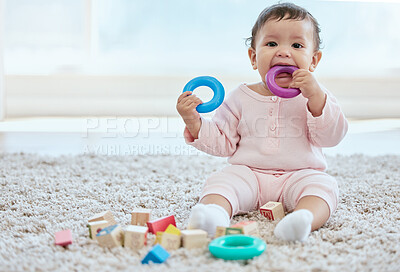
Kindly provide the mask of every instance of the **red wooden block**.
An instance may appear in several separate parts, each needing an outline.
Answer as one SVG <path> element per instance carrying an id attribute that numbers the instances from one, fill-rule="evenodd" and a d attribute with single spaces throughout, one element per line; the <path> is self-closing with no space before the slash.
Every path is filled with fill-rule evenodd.
<path id="1" fill-rule="evenodd" d="M 72 244 L 72 234 L 70 229 L 68 229 L 66 230 L 60 231 L 55 233 L 55 244 L 58 245 L 62 246 L 66 246 L 70 244 Z"/>
<path id="2" fill-rule="evenodd" d="M 147 225 L 150 233 L 156 234 L 158 232 L 164 232 L 169 225 L 171 224 L 175 226 L 176 228 L 176 224 L 175 219 L 173 215 L 147 222 Z"/>

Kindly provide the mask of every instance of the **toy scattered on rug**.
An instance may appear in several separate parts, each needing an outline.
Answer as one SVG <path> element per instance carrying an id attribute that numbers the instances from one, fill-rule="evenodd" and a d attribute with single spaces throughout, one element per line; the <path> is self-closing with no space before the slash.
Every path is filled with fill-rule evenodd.
<path id="1" fill-rule="evenodd" d="M 248 221 L 246 222 L 241 222 L 236 224 L 229 227 L 222 227 L 220 226 L 216 228 L 215 238 L 226 235 L 241 234 L 251 236 L 259 236 L 258 229 L 258 223 L 254 221 Z M 283 206 L 280 202 L 273 202 L 271 201 L 260 207 L 260 213 L 264 216 L 269 220 L 273 221 L 281 219 L 286 215 L 284 211 Z"/>
<path id="2" fill-rule="evenodd" d="M 257 222 L 253 221 L 243 222 L 227 227 L 218 226 L 216 230 L 215 239 L 209 245 L 209 249 L 212 255 L 213 255 L 217 258 L 228 260 L 245 260 L 253 258 L 262 254 L 267 247 L 265 242 L 257 237 L 259 237 L 258 226 Z M 280 202 L 273 202 L 271 201 L 260 207 L 260 213 L 268 219 L 274 221 L 283 218 L 285 214 L 283 206 Z"/>
<path id="3" fill-rule="evenodd" d="M 162 263 L 166 261 L 166 260 L 170 255 L 163 247 L 157 244 L 158 245 L 153 246 L 152 248 L 144 258 L 141 262 L 143 264 L 148 264 L 149 262 L 158 263 Z"/>
<path id="4" fill-rule="evenodd" d="M 262 254 L 266 249 L 266 244 L 263 240 L 259 239 L 258 224 L 254 221 L 247 222 L 243 222 L 227 227 L 217 227 L 216 231 L 215 238 L 209 245 L 209 249 L 212 255 L 213 255 L 217 258 L 221 258 L 227 260 L 245 260 L 253 258 Z M 285 214 L 283 206 L 280 202 L 273 202 L 271 201 L 260 207 L 260 213 L 268 219 L 274 221 L 283 218 Z"/>
<path id="5" fill-rule="evenodd" d="M 224 227 L 218 226 L 216 230 L 215 238 L 209 245 L 209 251 L 214 257 L 229 260 L 245 260 L 253 258 L 262 254 L 266 248 L 266 243 L 259 238 L 258 224 L 254 221 L 247 221 L 238 223 L 229 227 Z"/>
<path id="6" fill-rule="evenodd" d="M 204 247 L 208 244 L 207 232 L 197 229 L 180 231 L 176 226 L 175 218 L 173 215 L 153 220 L 150 220 L 151 214 L 151 210 L 146 209 L 136 210 L 131 213 L 131 224 L 124 228 L 117 224 L 110 210 L 95 215 L 90 218 L 87 226 L 89 230 L 89 235 L 91 239 L 95 240 L 102 246 L 111 248 L 114 247 L 122 246 L 137 250 L 142 248 L 147 245 L 147 234 L 150 233 L 156 235 L 155 245 L 148 253 L 142 261 L 143 265 L 149 262 L 160 263 L 165 261 L 170 255 L 167 250 L 174 250 L 183 247 L 188 249 Z"/>
<path id="7" fill-rule="evenodd" d="M 241 222 L 236 224 L 229 227 L 224 227 L 218 226 L 216 229 L 215 237 L 213 238 L 216 238 L 227 235 L 241 234 L 251 236 L 259 236 L 258 227 L 258 223 L 254 221 L 244 221 L 246 222 Z"/>
<path id="8" fill-rule="evenodd" d="M 260 213 L 268 219 L 272 221 L 279 220 L 277 219 L 282 219 L 285 215 L 284 209 L 282 203 L 278 202 L 273 202 L 271 201 L 260 207 Z"/>
<path id="9" fill-rule="evenodd" d="M 55 233 L 55 245 L 64 246 L 64 247 L 70 244 L 72 244 L 72 234 L 70 229 L 65 230 L 61 231 Z"/>
<path id="10" fill-rule="evenodd" d="M 134 210 L 131 214 L 131 224 L 123 228 L 117 224 L 111 211 L 104 211 L 89 218 L 88 223 L 89 235 L 91 239 L 95 240 L 102 246 L 111 248 L 121 246 L 137 250 L 141 249 L 149 243 L 147 237 L 148 233 L 155 235 L 155 244 L 144 258 L 141 263 L 146 264 L 150 262 L 159 263 L 164 262 L 171 254 L 167 252 L 183 247 L 188 249 L 205 247 L 209 242 L 208 235 L 204 230 L 196 229 L 179 230 L 176 226 L 175 217 L 172 215 L 157 219 L 151 220 L 151 210 L 147 209 Z M 217 227 L 215 238 L 209 245 L 209 249 L 212 255 L 218 258 L 229 260 L 249 259 L 261 254 L 266 248 L 266 243 L 259 238 L 258 223 L 254 221 L 239 222 L 229 227 Z M 284 217 L 285 215 L 282 204 L 278 202 L 269 202 L 260 208 L 260 213 L 270 220 L 276 220 Z"/>
<path id="11" fill-rule="evenodd" d="M 266 248 L 266 244 L 264 241 L 257 237 L 239 234 L 232 235 L 227 235 L 219 237 L 213 240 L 209 245 L 209 252 L 217 258 L 228 260 L 244 260 L 251 259 L 262 254 Z"/>

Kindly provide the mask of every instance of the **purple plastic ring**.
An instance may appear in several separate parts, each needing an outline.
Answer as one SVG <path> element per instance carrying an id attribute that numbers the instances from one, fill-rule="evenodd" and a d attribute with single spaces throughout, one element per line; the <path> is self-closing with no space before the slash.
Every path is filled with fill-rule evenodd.
<path id="1" fill-rule="evenodd" d="M 268 72 L 265 79 L 268 87 L 271 92 L 275 95 L 284 98 L 292 98 L 300 94 L 301 92 L 299 89 L 295 88 L 283 88 L 277 85 L 275 81 L 276 76 L 279 74 L 284 73 L 288 73 L 292 74 L 294 71 L 298 69 L 297 67 L 293 66 L 273 66 Z"/>

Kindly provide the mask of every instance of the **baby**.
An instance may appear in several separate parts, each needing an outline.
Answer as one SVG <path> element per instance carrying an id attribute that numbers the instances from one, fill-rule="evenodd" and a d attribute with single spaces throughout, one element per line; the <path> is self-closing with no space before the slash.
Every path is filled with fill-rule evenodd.
<path id="1" fill-rule="evenodd" d="M 248 53 L 252 67 L 260 74 L 261 82 L 250 84 L 242 84 L 230 92 L 211 120 L 203 119 L 195 109 L 202 101 L 190 92 L 185 92 L 178 98 L 177 109 L 186 124 L 184 134 L 186 142 L 200 150 L 215 156 L 228 157 L 229 166 L 212 175 L 206 180 L 199 203 L 192 210 L 188 224 L 188 228 L 201 228 L 213 236 L 217 226 L 229 226 L 232 216 L 257 209 L 269 201 L 281 202 L 287 212 L 291 212 L 276 225 L 274 233 L 278 238 L 289 241 L 305 241 L 311 232 L 320 228 L 336 210 L 338 202 L 338 188 L 336 180 L 324 172 L 328 166 L 321 148 L 335 146 L 342 140 L 348 130 L 348 124 L 334 96 L 319 83 L 313 74 L 321 58 L 319 26 L 315 18 L 305 9 L 290 3 L 284 3 L 271 6 L 262 11 L 253 27 Z M 276 76 L 276 85 L 286 88 L 297 88 L 301 90 L 301 94 L 294 98 L 287 99 L 274 96 L 265 84 L 265 77 L 269 69 L 277 65 L 289 65 L 299 67 L 292 75 L 285 73 Z"/>

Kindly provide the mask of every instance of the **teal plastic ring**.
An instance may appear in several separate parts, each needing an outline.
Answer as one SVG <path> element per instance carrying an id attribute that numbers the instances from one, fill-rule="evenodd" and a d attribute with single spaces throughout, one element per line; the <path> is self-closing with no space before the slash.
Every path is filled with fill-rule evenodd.
<path id="1" fill-rule="evenodd" d="M 213 255 L 217 258 L 220 258 L 226 260 L 244 260 L 253 258 L 262 254 L 265 250 L 267 246 L 265 242 L 258 238 L 250 236 L 244 235 L 227 235 L 214 239 L 209 245 L 209 249 L 212 255 Z"/>
<path id="2" fill-rule="evenodd" d="M 192 79 L 184 86 L 183 92 L 189 91 L 193 91 L 197 88 L 201 86 L 206 86 L 212 89 L 214 93 L 213 98 L 209 101 L 205 103 L 198 105 L 195 109 L 200 113 L 205 113 L 210 112 L 214 110 L 220 106 L 224 100 L 225 92 L 223 85 L 215 78 L 210 76 L 201 76 Z"/>

